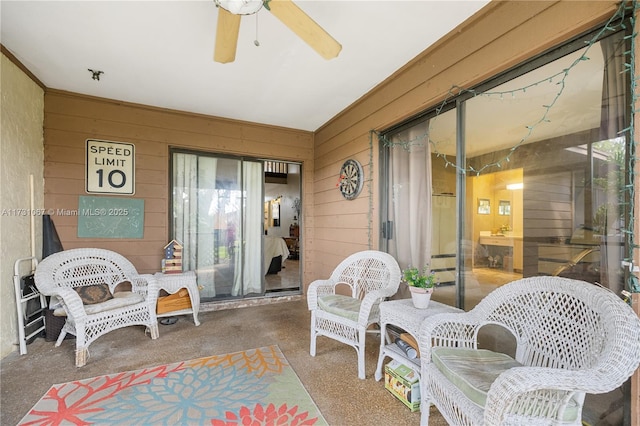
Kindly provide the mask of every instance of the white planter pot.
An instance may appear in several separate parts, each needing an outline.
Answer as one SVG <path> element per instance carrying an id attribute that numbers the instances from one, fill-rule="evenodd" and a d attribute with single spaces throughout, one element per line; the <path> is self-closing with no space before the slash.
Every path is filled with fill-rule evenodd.
<path id="1" fill-rule="evenodd" d="M 424 309 L 428 308 L 428 307 L 433 289 L 425 289 L 410 287 L 409 288 L 411 292 L 412 300 L 414 307 L 418 309 Z"/>

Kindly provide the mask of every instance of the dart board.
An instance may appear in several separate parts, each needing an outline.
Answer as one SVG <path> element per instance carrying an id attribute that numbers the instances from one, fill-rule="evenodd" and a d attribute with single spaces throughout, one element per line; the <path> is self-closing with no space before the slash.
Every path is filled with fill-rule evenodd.
<path id="1" fill-rule="evenodd" d="M 353 200 L 360 194 L 363 184 L 363 170 L 361 165 L 357 160 L 349 159 L 342 166 L 340 172 L 339 190 L 347 200 Z"/>

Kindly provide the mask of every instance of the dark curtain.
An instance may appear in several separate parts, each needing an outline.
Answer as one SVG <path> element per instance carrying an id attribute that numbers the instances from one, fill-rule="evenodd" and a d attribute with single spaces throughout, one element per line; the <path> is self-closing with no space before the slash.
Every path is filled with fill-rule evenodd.
<path id="1" fill-rule="evenodd" d="M 43 259 L 50 255 L 64 250 L 54 224 L 52 220 L 50 215 L 46 214 L 43 217 L 43 236 L 42 259 Z"/>

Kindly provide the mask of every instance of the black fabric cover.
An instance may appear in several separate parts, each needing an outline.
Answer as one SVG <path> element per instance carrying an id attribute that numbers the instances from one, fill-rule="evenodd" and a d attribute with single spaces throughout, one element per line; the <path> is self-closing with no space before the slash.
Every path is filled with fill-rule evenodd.
<path id="1" fill-rule="evenodd" d="M 49 214 L 43 214 L 43 250 L 42 257 L 43 259 L 50 255 L 64 250 L 57 232 L 54 224 Z"/>

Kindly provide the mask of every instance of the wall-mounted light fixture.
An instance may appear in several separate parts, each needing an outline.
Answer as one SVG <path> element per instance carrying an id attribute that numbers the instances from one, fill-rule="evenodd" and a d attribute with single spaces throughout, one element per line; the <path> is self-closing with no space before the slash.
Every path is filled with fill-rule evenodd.
<path id="1" fill-rule="evenodd" d="M 506 186 L 507 190 L 514 190 L 523 189 L 523 183 L 515 183 L 513 184 L 509 184 Z"/>

